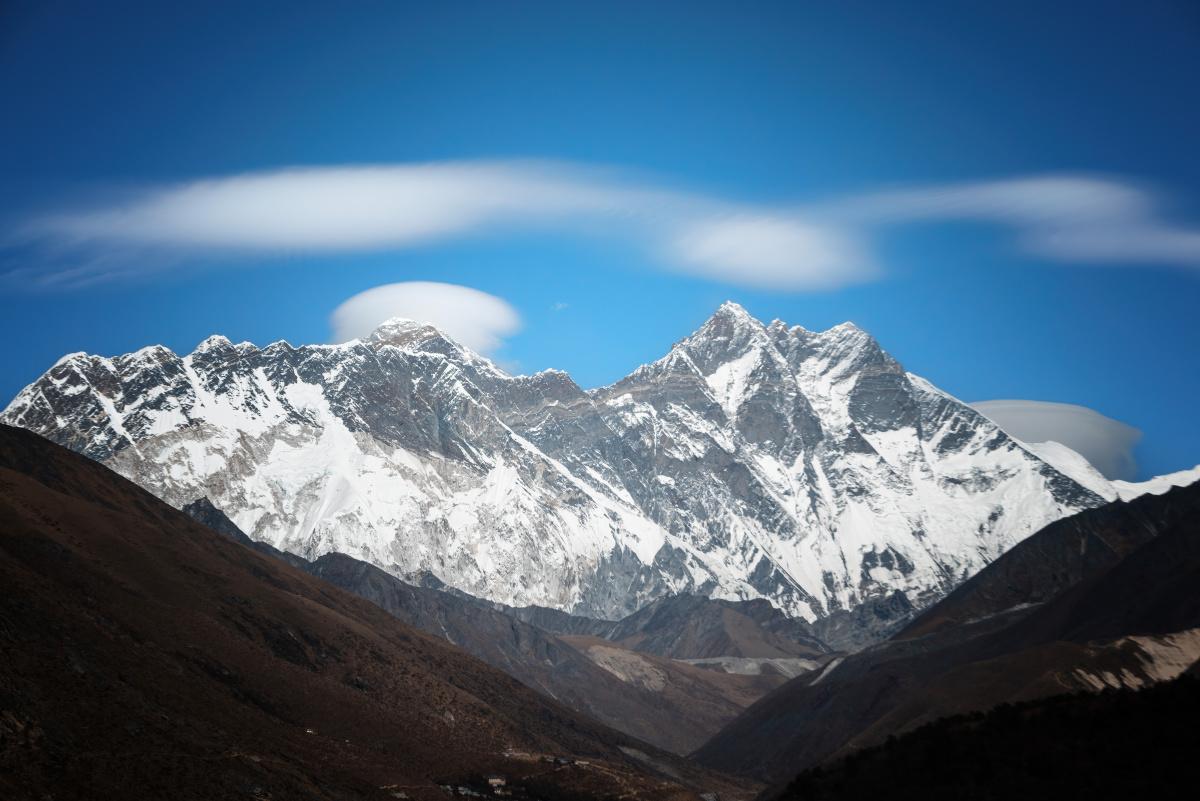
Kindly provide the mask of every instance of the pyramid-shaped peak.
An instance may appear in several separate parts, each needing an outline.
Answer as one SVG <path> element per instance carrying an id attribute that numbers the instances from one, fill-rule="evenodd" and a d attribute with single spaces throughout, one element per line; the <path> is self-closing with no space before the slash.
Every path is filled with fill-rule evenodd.
<path id="1" fill-rule="evenodd" d="M 851 337 L 864 337 L 871 339 L 870 335 L 861 328 L 852 322 L 848 321 L 832 327 L 823 333 L 826 336 L 835 336 L 840 338 Z"/>
<path id="2" fill-rule="evenodd" d="M 763 331 L 775 336 L 786 334 L 844 337 L 849 336 L 869 336 L 865 331 L 854 323 L 848 321 L 832 327 L 823 332 L 809 330 L 800 325 L 791 325 L 776 317 L 768 326 L 751 315 L 744 307 L 733 301 L 726 301 L 718 309 L 692 336 L 712 335 L 725 336 Z"/>
<path id="3" fill-rule="evenodd" d="M 67 364 L 79 362 L 85 362 L 94 358 L 92 355 L 84 351 L 77 351 L 66 354 L 58 359 L 51 367 L 50 370 L 54 369 Z"/>
<path id="4" fill-rule="evenodd" d="M 739 304 L 733 301 L 725 301 L 718 309 L 713 318 L 741 319 L 747 321 L 758 322 Z"/>
<path id="5" fill-rule="evenodd" d="M 726 301 L 718 309 L 693 336 L 703 336 L 736 337 L 756 331 L 765 330 L 765 326 L 748 312 L 740 305 L 732 301 Z"/>
<path id="6" fill-rule="evenodd" d="M 131 364 L 147 363 L 154 364 L 169 360 L 176 359 L 177 355 L 170 349 L 162 345 L 152 345 L 140 349 L 132 353 L 117 357 L 112 361 L 120 363 Z"/>
<path id="7" fill-rule="evenodd" d="M 708 375 L 722 364 L 742 357 L 747 353 L 771 348 L 771 342 L 763 323 L 750 315 L 742 306 L 731 301 L 723 304 L 694 334 L 677 343 L 672 352 L 679 351 L 686 354 L 689 359 L 703 375 Z"/>
<path id="8" fill-rule="evenodd" d="M 387 319 L 373 329 L 369 337 L 385 336 L 391 333 L 412 331 L 424 329 L 438 330 L 432 324 L 398 316 Z"/>
<path id="9" fill-rule="evenodd" d="M 449 339 L 445 333 L 431 324 L 404 318 L 396 317 L 388 320 L 376 327 L 363 341 L 378 347 L 390 345 L 400 348 L 412 348 L 437 338 Z"/>
<path id="10" fill-rule="evenodd" d="M 213 351 L 223 351 L 229 349 L 233 349 L 233 344 L 228 338 L 220 334 L 215 334 L 210 336 L 197 345 L 193 352 L 193 355 L 199 355 Z"/>

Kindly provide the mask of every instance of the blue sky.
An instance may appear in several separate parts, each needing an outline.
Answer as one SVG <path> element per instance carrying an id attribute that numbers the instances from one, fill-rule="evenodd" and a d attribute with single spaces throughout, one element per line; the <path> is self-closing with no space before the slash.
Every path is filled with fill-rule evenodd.
<path id="1" fill-rule="evenodd" d="M 9 399 L 67 351 L 119 354 L 158 342 L 184 354 L 212 332 L 258 343 L 331 341 L 333 311 L 360 292 L 399 282 L 439 282 L 471 287 L 505 300 L 519 319 L 491 355 L 516 370 L 567 369 L 584 387 L 605 384 L 662 355 L 730 298 L 757 316 L 821 330 L 849 319 L 873 334 L 903 365 L 963 400 L 1021 399 L 1082 405 L 1145 432 L 1134 453 L 1141 478 L 1200 463 L 1196 310 L 1200 308 L 1200 10 L 1191 2 L 784 2 L 110 3 L 40 2 L 8 4 L 0 17 L 0 394 Z M 380 210 L 371 193 L 381 185 L 387 211 L 369 232 L 354 227 Z M 450 199 L 405 205 L 424 186 Z"/>

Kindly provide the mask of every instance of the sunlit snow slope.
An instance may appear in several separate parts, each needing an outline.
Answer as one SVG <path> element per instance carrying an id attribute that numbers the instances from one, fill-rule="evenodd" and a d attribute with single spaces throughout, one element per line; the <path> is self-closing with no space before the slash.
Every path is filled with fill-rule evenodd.
<path id="1" fill-rule="evenodd" d="M 561 371 L 512 378 L 428 326 L 394 319 L 363 340 L 336 346 L 238 345 L 214 336 L 184 358 L 158 346 L 111 359 L 79 353 L 66 356 L 9 404 L 0 421 L 28 428 L 108 465 L 178 507 L 206 495 L 251 536 L 309 558 L 339 550 L 404 576 L 426 571 L 470 594 L 515 605 L 539 604 L 595 616 L 618 617 L 665 593 L 690 592 L 726 598 L 768 598 L 791 614 L 814 620 L 889 600 L 890 608 L 923 607 L 1044 524 L 1105 500 L 1013 439 L 984 417 L 904 369 L 851 323 L 818 333 L 776 322 L 766 327 L 731 302 L 664 357 L 609 387 L 584 392 Z"/>

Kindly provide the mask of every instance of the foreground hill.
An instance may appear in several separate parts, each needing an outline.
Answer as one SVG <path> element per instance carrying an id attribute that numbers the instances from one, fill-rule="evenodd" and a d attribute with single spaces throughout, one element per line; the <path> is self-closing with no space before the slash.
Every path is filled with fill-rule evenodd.
<path id="1" fill-rule="evenodd" d="M 1078 690 L 1142 686 L 1176 677 L 1200 658 L 1200 502 L 1200 483 L 1086 512 L 1053 525 L 1022 543 L 915 621 L 909 629 L 885 643 L 828 664 L 822 671 L 796 678 L 751 707 L 694 754 L 700 763 L 778 784 L 832 756 L 849 754 L 938 718 Z"/>
<path id="2" fill-rule="evenodd" d="M 427 324 L 390 320 L 364 339 L 334 346 L 251 345 L 213 336 L 184 357 L 158 346 L 112 358 L 70 353 L 11 401 L 0 421 L 29 429 L 104 463 L 178 508 L 207 496 L 251 537 L 312 561 L 329 552 L 347 553 L 407 580 L 426 573 L 474 597 L 515 606 L 539 605 L 590 617 L 619 620 L 658 598 L 681 594 L 770 602 L 792 617 L 825 624 L 817 639 L 835 651 L 878 641 L 1022 539 L 1054 520 L 1104 503 L 1104 498 L 1017 441 L 979 413 L 907 371 L 866 333 L 848 322 L 824 332 L 759 321 L 729 302 L 661 358 L 608 387 L 584 391 L 563 372 L 511 377 Z"/>
<path id="3" fill-rule="evenodd" d="M 570 711 L 472 656 L 317 578 L 230 541 L 173 509 L 100 465 L 24 431 L 0 426 L 0 766 L 0 798 L 360 798 L 446 798 L 439 785 L 469 782 L 479 774 L 498 773 L 544 797 L 559 791 L 656 799 L 693 797 L 683 786 L 735 796 L 742 786 Z M 587 758 L 589 764 L 565 769 L 506 755 L 507 751 Z"/>
<path id="4" fill-rule="evenodd" d="M 1066 695 L 937 720 L 901 737 L 850 756 L 829 768 L 806 771 L 775 797 L 775 801 L 956 801 L 967 798 L 984 801 L 1145 798 L 1178 798 L 1200 783 L 1200 763 L 1196 759 L 1200 735 L 1195 723 L 1200 714 L 1200 681 L 1188 675 L 1139 691 L 1127 689 Z"/>

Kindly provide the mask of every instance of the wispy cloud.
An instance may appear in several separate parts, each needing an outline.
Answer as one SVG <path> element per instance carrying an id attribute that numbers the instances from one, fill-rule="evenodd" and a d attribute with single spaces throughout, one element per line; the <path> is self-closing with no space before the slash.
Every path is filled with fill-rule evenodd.
<path id="1" fill-rule="evenodd" d="M 503 344 L 503 338 L 519 332 L 523 323 L 517 311 L 505 300 L 473 288 L 436 282 L 403 282 L 376 287 L 353 296 L 338 306 L 330 317 L 334 343 L 364 338 L 383 322 L 396 317 L 432 324 L 458 342 L 480 354 L 490 355 Z"/>
<path id="2" fill-rule="evenodd" d="M 1140 430 L 1086 407 L 1070 404 L 1024 400 L 992 400 L 969 404 L 1016 438 L 1029 443 L 1057 442 L 1070 448 L 1082 456 L 1107 479 L 1133 480 L 1138 472 L 1132 449 L 1143 437 Z"/>
<path id="3" fill-rule="evenodd" d="M 1157 199 L 1147 190 L 1115 179 L 1077 176 L 1043 176 L 988 182 L 932 187 L 868 195 L 831 205 L 828 210 L 844 221 L 857 219 L 872 226 L 930 221 L 953 220 L 990 222 L 1011 227 L 1018 233 L 1020 244 L 1027 252 L 1046 259 L 1072 262 L 1169 264 L 1200 268 L 1200 229 L 1176 227 L 1157 218 Z"/>
<path id="4" fill-rule="evenodd" d="M 844 228 L 833 223 L 810 220 L 798 214 L 768 213 L 738 210 L 693 221 L 682 227 L 671 243 L 671 255 L 678 268 L 733 284 L 790 290 L 823 289 L 864 282 L 875 277 L 878 270 L 865 248 Z"/>
<path id="5" fill-rule="evenodd" d="M 882 227 L 939 221 L 974 220 L 1010 227 L 1025 251 L 1049 260 L 1170 264 L 1200 267 L 1200 230 L 1169 225 L 1156 215 L 1156 198 L 1147 190 L 1114 178 L 1045 176 L 874 193 L 804 206 L 755 206 L 658 186 L 618 172 L 542 162 L 510 161 L 302 168 L 210 179 L 146 191 L 118 202 L 40 216 L 20 227 L 19 238 L 91 255 L 127 248 L 151 249 L 171 255 L 218 251 L 245 254 L 387 250 L 509 229 L 574 229 L 590 235 L 631 237 L 644 242 L 667 268 L 732 284 L 791 290 L 824 289 L 872 280 L 882 271 L 870 251 L 870 235 Z"/>

